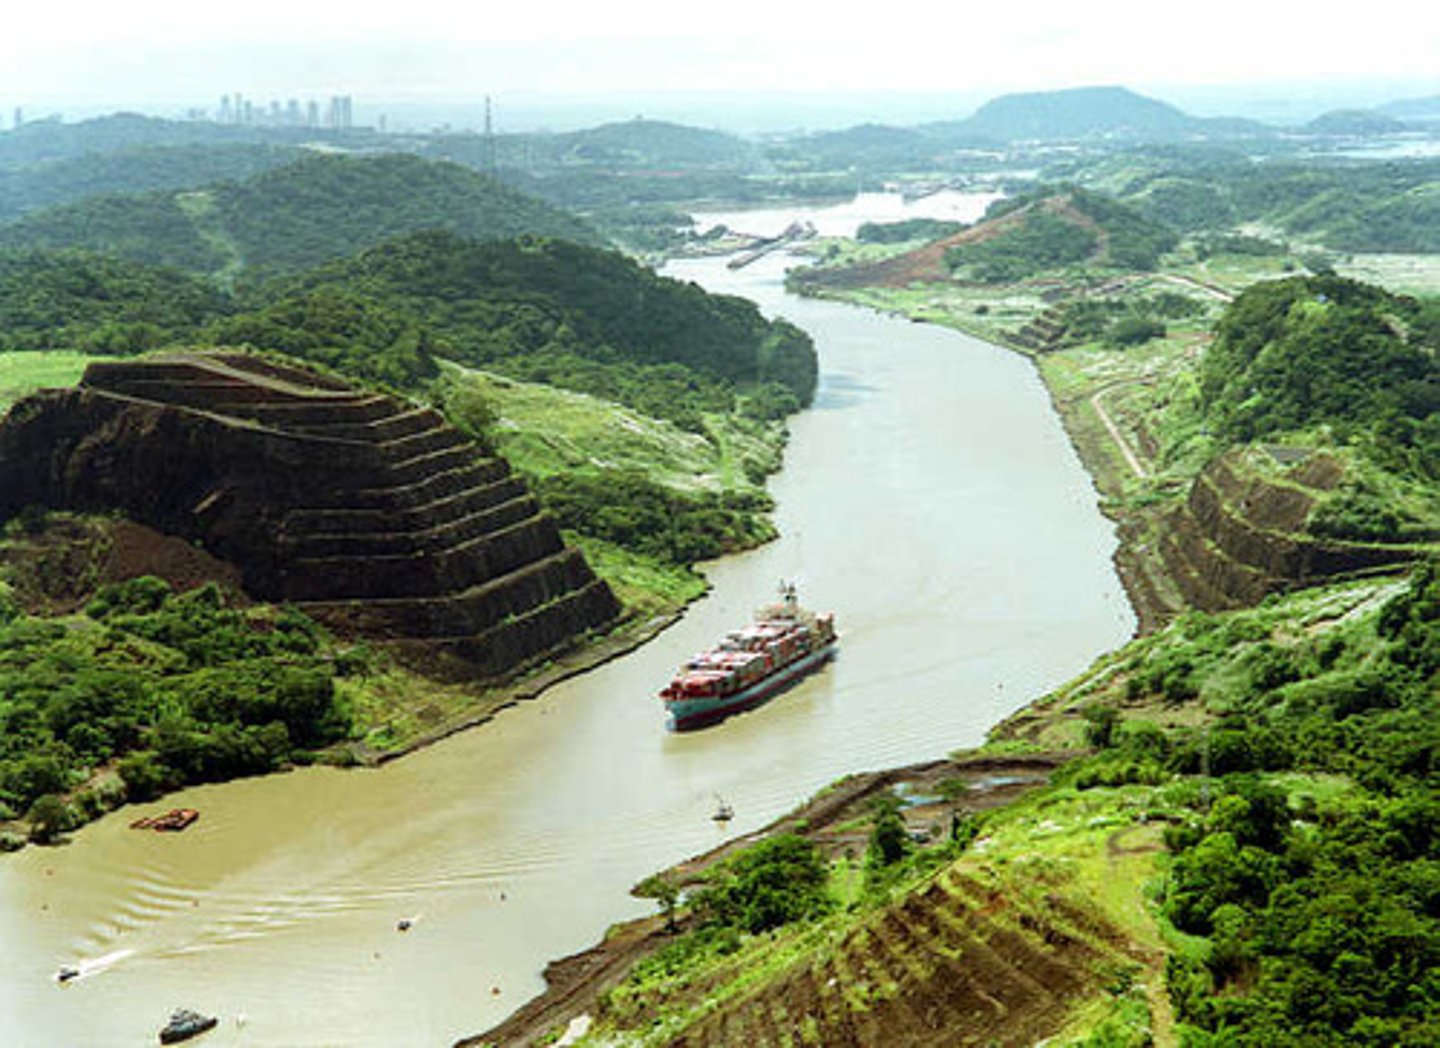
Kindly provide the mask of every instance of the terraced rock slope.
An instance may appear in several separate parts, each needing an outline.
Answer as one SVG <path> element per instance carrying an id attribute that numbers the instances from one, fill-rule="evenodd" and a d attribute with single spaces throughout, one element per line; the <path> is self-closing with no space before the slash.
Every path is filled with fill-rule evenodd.
<path id="1" fill-rule="evenodd" d="M 452 675 L 491 677 L 505 674 L 616 618 L 621 608 L 606 584 L 596 578 L 579 552 L 565 547 L 557 528 L 502 459 L 487 455 L 434 410 L 242 353 L 185 354 L 92 364 L 74 389 L 45 391 L 17 404 L 0 427 L 0 517 L 31 504 L 92 511 L 116 511 L 159 530 L 197 543 L 240 569 L 246 591 L 257 599 L 290 602 L 336 629 L 385 641 Z"/>
<path id="2" fill-rule="evenodd" d="M 1073 907 L 1058 895 L 1026 902 L 955 867 L 946 870 L 925 889 L 881 911 L 831 947 L 799 961 L 752 993 L 743 993 L 710 1009 L 669 1042 L 674 1048 L 795 1043 L 847 1046 L 883 1045 L 990 1046 L 1032 1045 L 1060 1031 L 1080 1001 L 1095 993 L 1118 971 L 1135 963 L 1122 937 L 1094 914 Z"/>
<path id="3" fill-rule="evenodd" d="M 1344 466 L 1324 452 L 1274 446 L 1236 448 L 1214 459 L 1195 479 L 1184 502 L 1121 525 L 1128 542 L 1116 559 L 1143 624 L 1160 624 L 1189 606 L 1206 611 L 1223 611 L 1253 605 L 1273 593 L 1398 570 L 1436 551 L 1434 542 L 1360 542 L 1319 538 L 1309 532 L 1308 521 L 1317 499 L 1336 486 L 1343 476 Z M 1271 476 L 1250 464 L 1269 457 L 1285 463 Z"/>

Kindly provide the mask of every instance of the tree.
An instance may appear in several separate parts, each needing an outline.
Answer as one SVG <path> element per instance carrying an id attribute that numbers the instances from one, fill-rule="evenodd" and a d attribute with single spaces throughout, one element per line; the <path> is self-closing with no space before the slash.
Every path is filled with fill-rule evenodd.
<path id="1" fill-rule="evenodd" d="M 36 799 L 29 809 L 26 817 L 30 825 L 30 838 L 37 843 L 48 843 L 73 826 L 74 818 L 68 805 L 56 794 L 44 794 Z"/>
<path id="2" fill-rule="evenodd" d="M 679 887 L 662 873 L 653 875 L 640 882 L 634 889 L 634 894 L 642 898 L 654 899 L 666 919 L 666 930 L 672 932 L 676 930 L 675 911 L 680 895 Z"/>
<path id="3" fill-rule="evenodd" d="M 695 899 L 711 924 L 726 925 L 757 933 L 822 912 L 828 904 L 825 888 L 828 870 L 823 858 L 812 842 L 795 834 L 783 834 L 763 841 L 738 855 L 713 876 L 712 882 Z"/>
<path id="4" fill-rule="evenodd" d="M 877 799 L 873 807 L 872 826 L 867 856 L 873 864 L 882 867 L 892 865 L 905 857 L 910 843 L 904 822 L 899 812 L 899 801 L 892 795 L 886 795 Z"/>
<path id="5" fill-rule="evenodd" d="M 1118 711 L 1114 707 L 1092 704 L 1082 709 L 1082 716 L 1085 721 L 1085 737 L 1087 744 L 1098 749 L 1105 749 L 1113 745 L 1117 728 L 1121 719 Z"/>

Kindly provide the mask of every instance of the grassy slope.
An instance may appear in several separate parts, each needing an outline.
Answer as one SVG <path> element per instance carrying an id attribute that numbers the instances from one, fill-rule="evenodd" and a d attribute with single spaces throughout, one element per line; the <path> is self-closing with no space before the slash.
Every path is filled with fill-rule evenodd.
<path id="1" fill-rule="evenodd" d="M 714 439 L 709 440 L 664 421 L 656 420 L 612 402 L 542 384 L 521 382 L 487 372 L 453 370 L 470 380 L 501 416 L 493 431 L 498 449 L 517 469 L 535 477 L 562 472 L 638 471 L 661 485 L 687 492 L 717 492 L 727 490 L 761 490 L 746 477 L 745 462 L 756 463 L 768 472 L 778 466 L 779 429 L 748 426 L 733 418 L 712 415 L 708 420 Z"/>
<path id="2" fill-rule="evenodd" d="M 531 479 L 561 473 L 603 476 L 615 472 L 634 472 L 663 487 L 681 493 L 762 492 L 764 488 L 749 478 L 778 469 L 784 438 L 784 427 L 749 422 L 732 416 L 708 416 L 709 439 L 592 396 L 446 364 L 447 374 L 477 390 L 498 417 L 490 432 L 498 450 L 518 471 Z M 665 614 L 702 595 L 707 585 L 701 576 L 686 568 L 643 556 L 595 539 L 571 534 L 566 537 L 582 549 L 596 571 L 609 582 L 628 607 L 642 614 Z"/>
<path id="3" fill-rule="evenodd" d="M 90 360 L 99 359 L 79 353 L 60 351 L 36 351 L 32 352 L 0 352 L 0 412 L 7 410 L 12 403 L 38 389 L 66 387 L 77 383 Z"/>

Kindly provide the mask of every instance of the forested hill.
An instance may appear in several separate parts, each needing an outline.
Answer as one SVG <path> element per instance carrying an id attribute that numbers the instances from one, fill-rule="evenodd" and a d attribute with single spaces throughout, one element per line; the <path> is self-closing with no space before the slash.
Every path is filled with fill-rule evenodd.
<path id="1" fill-rule="evenodd" d="M 54 119 L 33 120 L 0 135 L 0 169 L 14 170 L 51 161 L 80 158 L 147 147 L 175 147 L 263 141 L 275 142 L 286 140 L 296 144 L 326 137 L 330 133 L 317 129 L 279 129 L 189 121 L 174 121 L 131 113 L 116 113 L 70 124 Z"/>
<path id="2" fill-rule="evenodd" d="M 671 417 L 693 383 L 687 380 L 652 404 L 605 385 L 595 372 L 615 365 L 660 368 L 677 364 L 695 375 L 737 387 L 777 383 L 799 404 L 809 403 L 814 391 L 818 365 L 808 336 L 787 323 L 766 321 L 753 304 L 741 298 L 709 294 L 694 284 L 667 279 L 615 253 L 565 241 L 534 238 L 479 243 L 439 231 L 407 236 L 271 286 L 265 293 L 272 301 L 328 290 L 344 291 L 416 318 L 449 343 L 456 358 L 474 364 L 527 360 L 523 376 L 575 387 L 630 402 L 658 417 Z"/>
<path id="3" fill-rule="evenodd" d="M 748 414 L 776 418 L 810 401 L 818 370 L 813 345 L 802 331 L 783 321 L 767 321 L 748 300 L 709 294 L 697 286 L 664 278 L 614 252 L 541 237 L 479 243 L 438 230 L 393 239 L 354 257 L 228 294 L 182 270 L 73 251 L 0 251 L 0 349 L 66 348 L 101 353 L 131 353 L 173 344 L 246 344 L 308 358 L 365 379 L 413 390 L 435 372 L 437 356 L 600 395 L 699 431 L 706 411 L 730 413 L 742 396 Z"/>
<path id="4" fill-rule="evenodd" d="M 728 133 L 638 117 L 633 120 L 606 124 L 593 128 L 563 134 L 527 136 L 526 144 L 538 161 L 553 163 L 572 163 L 578 160 L 616 168 L 710 168 L 747 171 L 759 162 L 758 150 L 751 144 Z"/>
<path id="5" fill-rule="evenodd" d="M 81 248 L 145 262 L 168 264 L 203 272 L 241 268 L 264 273 L 292 272 L 362 250 L 390 237 L 424 229 L 442 229 L 479 240 L 534 234 L 600 244 L 600 235 L 580 219 L 462 166 L 400 154 L 371 156 L 315 155 L 239 182 L 221 183 L 207 190 L 102 196 L 33 213 L 0 229 L 0 247 Z"/>
<path id="6" fill-rule="evenodd" d="M 229 310 L 227 298 L 206 281 L 176 269 L 71 251 L 0 251 L 0 350 L 70 349 L 104 353 L 136 352 L 189 338 L 198 328 Z"/>
<path id="7" fill-rule="evenodd" d="M 1238 440 L 1258 440 L 1326 424 L 1346 435 L 1358 436 L 1404 471 L 1440 481 L 1440 304 L 1394 295 L 1379 288 L 1332 276 L 1314 276 L 1259 283 L 1244 291 L 1227 310 L 1200 365 L 1200 393 L 1207 420 L 1219 435 Z"/>
<path id="8" fill-rule="evenodd" d="M 298 147 L 263 144 L 225 143 L 212 145 L 144 146 L 72 158 L 56 159 L 13 170 L 0 169 L 0 222 L 11 222 L 27 213 L 97 195 L 183 189 L 248 178 L 265 170 L 296 161 L 304 154 Z"/>
<path id="9" fill-rule="evenodd" d="M 368 157 L 319 155 L 215 191 L 216 206 L 248 265 L 278 270 L 296 270 L 355 252 L 395 236 L 424 229 L 442 229 L 463 237 L 492 240 L 531 234 L 599 245 L 601 236 L 575 216 L 511 189 L 488 176 L 453 163 L 425 160 L 405 153 Z"/>

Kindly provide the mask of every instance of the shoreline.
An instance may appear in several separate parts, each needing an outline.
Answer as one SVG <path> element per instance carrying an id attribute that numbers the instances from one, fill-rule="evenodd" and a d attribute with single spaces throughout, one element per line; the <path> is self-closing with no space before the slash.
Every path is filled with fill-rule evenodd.
<path id="1" fill-rule="evenodd" d="M 856 831 L 852 825 L 866 815 L 870 801 L 879 793 L 903 784 L 920 794 L 944 780 L 963 779 L 969 787 L 961 799 L 928 800 L 903 810 L 907 828 L 915 833 L 940 834 L 953 814 L 971 814 L 1000 807 L 1049 782 L 1050 773 L 1071 755 L 1058 752 L 1008 756 L 976 753 L 933 759 L 893 768 L 852 774 L 831 785 L 759 829 L 730 838 L 659 872 L 682 887 L 699 882 L 706 872 L 738 850 L 778 833 L 793 832 L 808 838 L 833 857 L 864 850 L 869 827 Z M 454 1048 L 551 1043 L 546 1038 L 592 1014 L 601 995 L 625 979 L 636 961 L 667 944 L 688 927 L 689 918 L 681 915 L 675 930 L 667 930 L 663 916 L 656 914 L 611 925 L 598 943 L 547 964 L 542 974 L 547 987 L 490 1029 L 457 1040 Z"/>
<path id="2" fill-rule="evenodd" d="M 486 723 L 504 710 L 538 698 L 551 688 L 565 681 L 589 672 L 635 651 L 680 621 L 693 603 L 709 593 L 708 582 L 705 592 L 673 611 L 653 616 L 641 624 L 623 623 L 614 631 L 595 641 L 560 654 L 511 683 L 497 686 L 495 692 L 459 720 L 410 740 L 394 748 L 369 752 L 355 746 L 349 750 L 361 765 L 379 767 Z"/>

